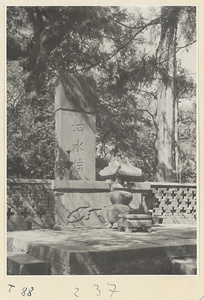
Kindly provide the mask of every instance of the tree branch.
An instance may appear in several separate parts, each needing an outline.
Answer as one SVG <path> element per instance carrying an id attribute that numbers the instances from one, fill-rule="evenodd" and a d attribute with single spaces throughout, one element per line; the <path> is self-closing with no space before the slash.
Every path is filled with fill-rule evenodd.
<path id="1" fill-rule="evenodd" d="M 141 111 L 146 112 L 152 117 L 154 123 L 155 116 L 147 109 L 138 109 L 137 107 L 137 111 Z"/>
<path id="2" fill-rule="evenodd" d="M 150 26 L 153 25 L 158 24 L 160 21 L 160 17 L 159 17 L 155 19 L 146 24 L 139 29 L 127 42 L 120 47 L 112 54 L 105 60 L 103 62 L 99 61 L 100 62 L 95 63 L 90 66 L 83 69 L 81 69 L 81 71 L 85 71 L 86 72 L 90 70 L 90 69 L 108 61 L 116 55 L 130 43 L 133 39 L 145 29 Z"/>
<path id="3" fill-rule="evenodd" d="M 183 46 L 177 48 L 176 53 L 177 53 L 182 49 L 187 47 L 195 43 L 196 41 L 197 40 L 192 40 L 194 41 L 190 42 L 187 44 Z M 170 59 L 175 55 L 173 54 L 165 60 L 162 61 L 156 64 L 158 65 L 168 61 Z M 161 56 L 162 55 L 169 50 L 165 50 L 167 51 L 163 51 L 163 52 L 158 58 L 158 60 Z"/>
<path id="4" fill-rule="evenodd" d="M 124 27 L 131 29 L 139 29 L 143 26 L 136 27 L 138 26 L 133 26 L 127 25 L 123 23 L 118 21 L 111 17 L 109 17 L 109 19 L 118 24 Z"/>
<path id="5" fill-rule="evenodd" d="M 195 43 L 197 41 L 195 40 L 192 41 L 185 45 L 177 48 L 176 53 L 182 49 L 187 47 Z"/>
<path id="6" fill-rule="evenodd" d="M 155 93 L 147 91 L 140 89 L 138 90 L 144 93 L 151 94 L 149 95 L 153 96 L 154 99 L 157 99 L 157 95 Z"/>

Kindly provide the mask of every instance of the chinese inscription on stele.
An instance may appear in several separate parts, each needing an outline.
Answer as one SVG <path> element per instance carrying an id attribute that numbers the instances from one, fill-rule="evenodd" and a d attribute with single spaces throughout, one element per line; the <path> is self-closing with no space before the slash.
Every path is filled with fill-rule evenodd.
<path id="1" fill-rule="evenodd" d="M 74 158 L 73 164 L 73 168 L 78 172 L 83 172 L 84 170 L 84 162 L 82 158 L 83 155 L 80 154 L 85 151 L 84 146 L 84 138 L 85 126 L 82 122 L 76 121 L 72 124 L 73 134 L 74 138 L 76 139 L 72 146 L 72 150 Z"/>

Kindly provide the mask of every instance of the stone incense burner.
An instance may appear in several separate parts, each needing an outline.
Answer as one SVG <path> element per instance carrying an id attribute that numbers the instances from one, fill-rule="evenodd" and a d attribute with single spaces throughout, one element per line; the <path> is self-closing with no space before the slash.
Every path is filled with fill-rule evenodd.
<path id="1" fill-rule="evenodd" d="M 112 159 L 107 167 L 100 171 L 100 175 L 108 181 L 110 185 L 111 190 L 109 196 L 111 204 L 107 207 L 105 216 L 107 228 L 111 228 L 115 222 L 117 225 L 119 231 L 125 230 L 127 232 L 132 232 L 133 229 L 139 228 L 143 228 L 147 230 L 147 231 L 151 231 L 152 222 L 151 217 L 147 214 L 141 214 L 135 213 L 136 211 L 129 205 L 133 198 L 131 190 L 131 183 L 139 181 L 142 182 L 142 173 L 141 169 L 133 166 L 128 160 L 128 158 L 120 154 Z"/>

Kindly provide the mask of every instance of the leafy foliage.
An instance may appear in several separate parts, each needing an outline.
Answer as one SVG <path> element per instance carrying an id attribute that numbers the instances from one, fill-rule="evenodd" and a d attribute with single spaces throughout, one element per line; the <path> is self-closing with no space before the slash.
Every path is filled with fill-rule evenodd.
<path id="1" fill-rule="evenodd" d="M 179 120 L 180 122 L 179 140 L 180 142 L 180 169 L 181 175 L 183 182 L 192 182 L 190 181 L 196 182 L 197 169 L 196 166 L 197 161 L 195 156 L 196 150 L 197 135 L 196 134 L 196 121 L 195 123 L 196 115 L 196 108 L 195 97 L 192 101 L 186 100 L 185 103 L 181 103 Z"/>
<path id="2" fill-rule="evenodd" d="M 8 61 L 7 72 L 7 116 L 8 176 L 35 178 L 53 178 L 55 154 L 54 119 L 54 87 L 56 79 L 61 70 L 77 74 L 82 74 L 94 77 L 97 82 L 99 99 L 97 111 L 97 166 L 102 168 L 112 156 L 121 151 L 130 158 L 133 163 L 142 169 L 146 180 L 154 180 L 155 142 L 155 116 L 157 108 L 157 95 L 159 84 L 157 76 L 158 63 L 156 54 L 160 39 L 160 29 L 161 16 L 154 7 L 150 7 L 148 21 L 139 7 L 134 15 L 119 7 L 76 7 L 72 6 L 64 7 L 16 7 L 7 7 L 7 57 Z M 195 7 L 181 7 L 179 11 L 179 26 L 178 30 L 181 37 L 181 42 L 191 43 L 194 38 L 195 30 Z M 178 93 L 180 99 L 194 96 L 195 86 L 194 82 L 190 81 L 184 68 L 180 64 L 177 75 Z M 195 179 L 195 175 L 184 176 L 184 179 L 190 181 Z M 180 121 L 184 124 L 188 118 L 185 113 Z M 195 163 L 195 151 L 192 149 L 191 158 Z M 182 163 L 187 163 L 188 157 L 183 156 Z M 195 123 L 193 117 L 189 122 Z"/>

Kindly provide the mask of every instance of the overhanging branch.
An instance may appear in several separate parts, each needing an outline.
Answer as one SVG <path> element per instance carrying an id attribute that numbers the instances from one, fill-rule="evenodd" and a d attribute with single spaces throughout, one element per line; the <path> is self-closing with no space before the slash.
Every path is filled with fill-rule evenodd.
<path id="1" fill-rule="evenodd" d="M 139 29 L 129 40 L 120 47 L 112 54 L 106 59 L 102 61 L 100 61 L 91 65 L 90 66 L 83 69 L 80 70 L 86 72 L 88 71 L 92 68 L 97 66 L 108 61 L 116 55 L 128 45 L 129 45 L 134 38 L 144 30 L 148 27 L 152 25 L 159 24 L 161 18 L 159 17 L 155 19 L 146 24 Z"/>
<path id="2" fill-rule="evenodd" d="M 187 47 L 195 43 L 197 41 L 195 40 L 192 41 L 185 45 L 177 48 L 176 53 L 182 49 Z"/>

